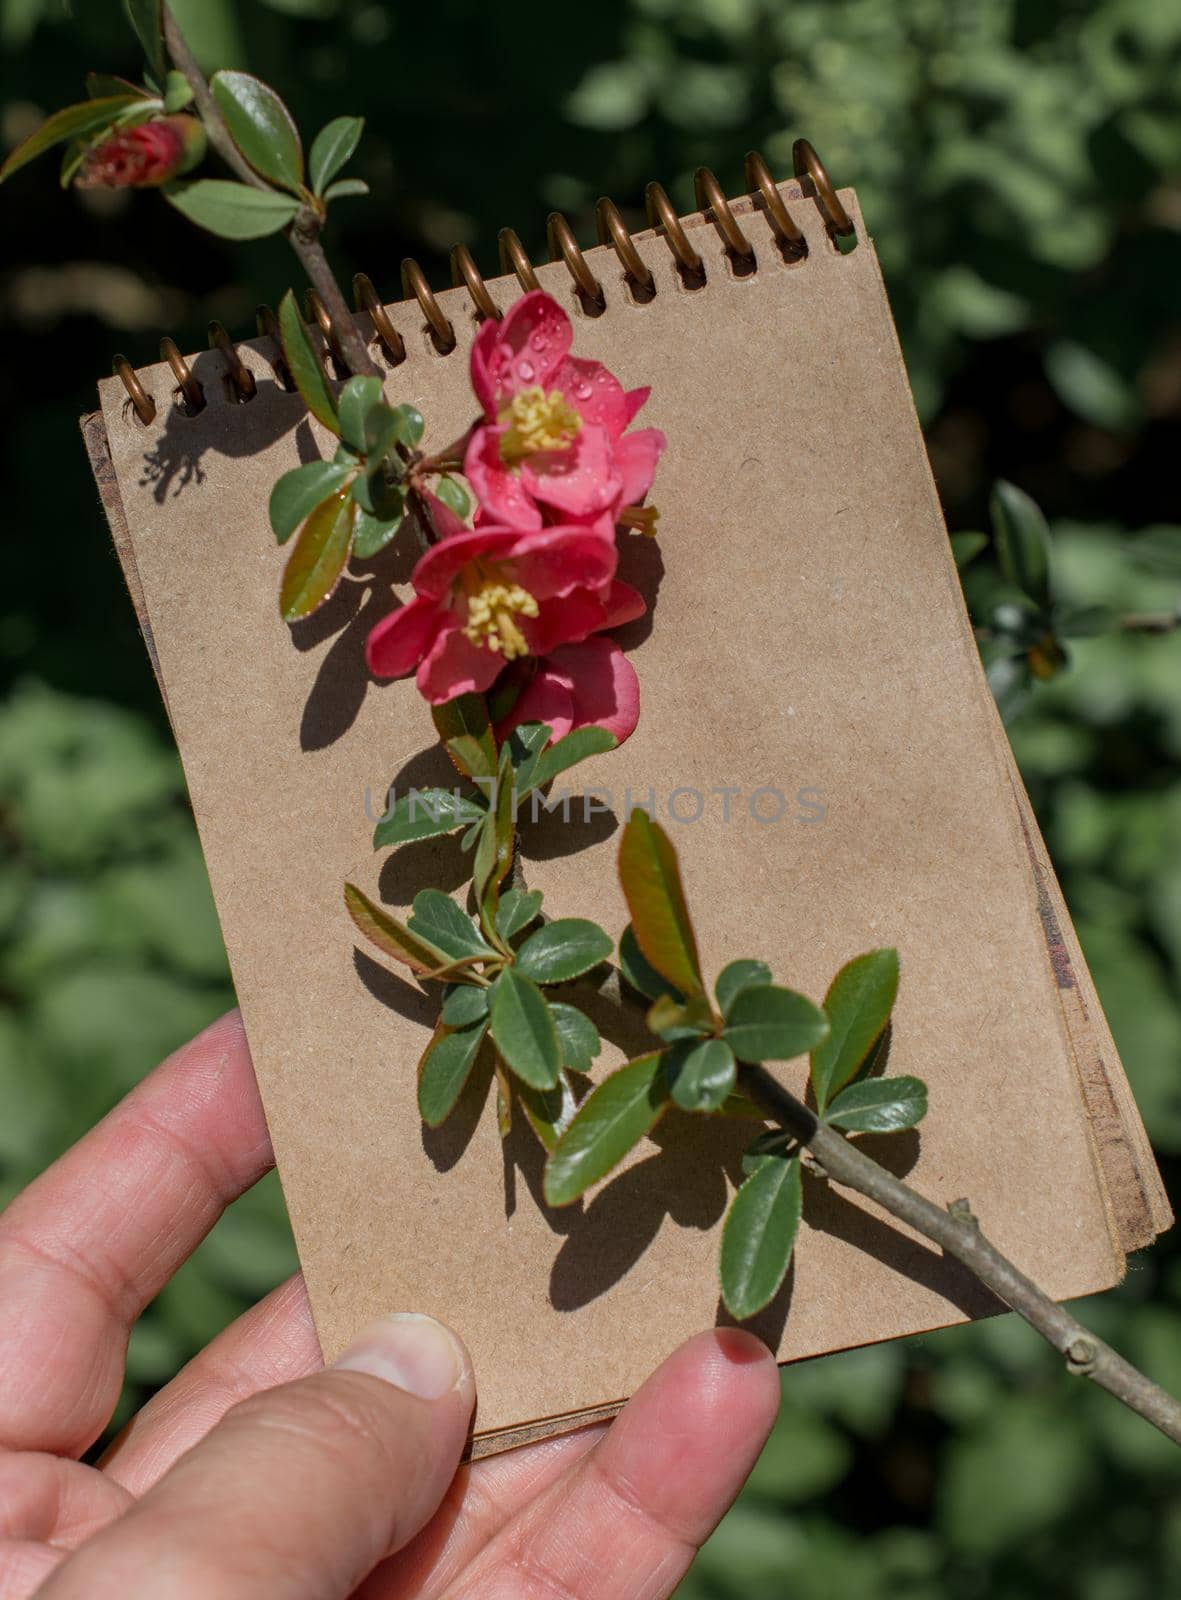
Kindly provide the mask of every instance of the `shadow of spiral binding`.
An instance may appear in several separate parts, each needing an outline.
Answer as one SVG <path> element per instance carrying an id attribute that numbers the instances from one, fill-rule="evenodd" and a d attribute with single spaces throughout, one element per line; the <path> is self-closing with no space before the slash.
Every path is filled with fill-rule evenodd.
<path id="1" fill-rule="evenodd" d="M 808 257 L 807 239 L 790 214 L 764 157 L 752 150 L 745 161 L 745 197 L 764 215 L 783 260 L 796 263 Z M 712 169 L 700 167 L 694 175 L 697 209 L 717 232 L 736 277 L 759 270 L 755 249 Z M 656 296 L 657 283 L 615 201 L 603 196 L 595 207 L 598 243 L 614 251 L 632 302 L 642 306 Z M 651 182 L 645 192 L 646 219 L 654 236 L 665 241 L 685 287 L 700 288 L 707 282 L 707 267 L 661 183 Z M 564 263 L 585 314 L 598 317 L 607 307 L 607 292 L 590 265 L 566 216 L 556 211 L 547 219 L 548 260 Z M 801 137 L 793 145 L 793 171 L 805 195 L 813 199 L 832 240 L 853 235 L 854 225 L 812 143 Z M 401 264 L 402 300 L 418 302 L 427 335 L 437 353 L 446 356 L 458 347 L 458 337 L 418 262 L 408 257 Z M 393 368 L 407 360 L 407 348 L 369 276 L 359 272 L 353 280 L 354 308 L 370 321 L 372 336 Z M 327 378 L 348 377 L 349 367 L 327 307 L 313 288 L 304 297 L 304 312 Z M 467 246 L 455 245 L 450 256 L 452 286 L 466 290 L 478 322 L 501 317 L 502 312 Z M 209 346 L 224 359 L 226 390 L 233 401 L 249 404 L 256 392 L 255 381 L 224 326 L 214 321 L 209 328 Z M 177 410 L 195 417 L 207 405 L 204 387 L 173 340 L 165 336 L 159 349 L 176 382 Z M 497 235 L 501 273 L 515 276 L 525 293 L 540 288 L 537 272 L 517 233 L 507 226 Z M 290 393 L 296 387 L 283 355 L 275 313 L 266 304 L 258 309 L 256 324 L 278 384 Z M 127 357 L 116 355 L 111 367 L 126 389 L 129 407 L 145 426 L 155 421 L 157 407 Z"/>

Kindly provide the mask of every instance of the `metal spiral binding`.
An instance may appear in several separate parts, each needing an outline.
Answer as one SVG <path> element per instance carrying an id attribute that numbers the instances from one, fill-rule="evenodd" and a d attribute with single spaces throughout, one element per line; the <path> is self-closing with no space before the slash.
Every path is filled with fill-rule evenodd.
<path id="1" fill-rule="evenodd" d="M 712 170 L 703 166 L 694 174 L 696 205 L 717 231 L 736 276 L 757 271 L 756 252 Z M 766 218 L 784 261 L 799 262 L 809 254 L 806 239 L 790 214 L 762 155 L 751 151 L 745 162 L 746 191 Z M 656 296 L 657 284 L 615 202 L 604 196 L 595 206 L 598 241 L 614 250 L 633 300 L 642 305 Z M 644 193 L 649 227 L 666 242 L 685 287 L 697 289 L 706 283 L 706 267 L 661 183 L 651 182 Z M 553 212 L 546 223 L 549 261 L 564 262 L 586 314 L 596 316 L 606 310 L 607 298 L 563 213 Z M 855 229 L 813 145 L 801 137 L 793 146 L 793 172 L 816 202 L 826 228 L 833 238 L 851 235 Z M 417 301 L 435 351 L 444 356 L 457 348 L 458 337 L 416 260 L 407 257 L 400 266 L 403 298 Z M 374 336 L 392 366 L 406 361 L 407 349 L 369 277 L 359 272 L 353 282 L 355 309 L 369 318 Z M 497 319 L 502 313 L 466 245 L 455 245 L 450 258 L 452 284 L 467 291 L 478 320 Z M 209 344 L 225 361 L 227 386 L 236 402 L 248 403 L 257 393 L 255 380 L 221 322 L 209 324 Z M 171 338 L 161 340 L 161 357 L 172 370 L 182 411 L 192 417 L 206 405 L 205 389 Z M 343 379 L 349 372 L 332 319 L 315 289 L 305 294 L 306 318 L 321 336 L 322 362 Z M 516 232 L 507 226 L 497 235 L 501 272 L 514 274 L 525 293 L 540 287 L 536 271 Z M 155 420 L 157 407 L 125 355 L 117 355 L 112 363 L 142 424 Z M 280 387 L 290 392 L 296 387 L 282 354 L 275 313 L 265 304 L 257 310 L 257 332 L 274 344 L 270 360 Z"/>

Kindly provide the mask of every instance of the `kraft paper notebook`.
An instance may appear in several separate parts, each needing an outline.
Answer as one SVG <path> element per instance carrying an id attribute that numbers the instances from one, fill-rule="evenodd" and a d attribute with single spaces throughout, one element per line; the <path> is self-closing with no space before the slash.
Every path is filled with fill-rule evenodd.
<path id="1" fill-rule="evenodd" d="M 905 1157 L 909 1181 L 938 1203 L 966 1196 L 997 1245 L 1060 1299 L 1107 1287 L 1170 1219 L 1152 1156 L 979 665 L 872 245 L 850 191 L 840 195 L 856 224 L 856 248 L 839 251 L 808 182 L 778 190 L 809 245 L 806 259 L 785 261 L 761 201 L 732 202 L 758 266 L 737 276 L 709 213 L 683 219 L 708 268 L 704 287 L 685 287 L 662 232 L 634 235 L 658 292 L 637 304 L 610 247 L 585 254 L 607 294 L 603 315 L 585 313 L 564 262 L 537 267 L 537 279 L 572 312 L 576 354 L 604 360 L 626 385 L 652 384 L 645 420 L 669 436 L 656 487 L 659 538 L 629 540 L 620 571 L 647 593 L 654 615 L 619 635 L 639 673 L 644 712 L 630 741 L 579 770 L 579 786 L 600 790 L 587 815 L 524 826 L 525 873 L 556 915 L 588 915 L 618 934 L 627 919 L 613 864 L 626 803 L 652 803 L 678 845 L 707 975 L 738 954 L 766 956 L 779 979 L 819 999 L 836 967 L 867 947 L 896 944 L 903 960 L 890 1070 L 927 1079 L 933 1107 Z M 267 527 L 266 494 L 280 472 L 327 449 L 299 398 L 277 384 L 272 341 L 240 345 L 258 395 L 238 404 L 220 352 L 192 358 L 207 404 L 186 417 L 165 364 L 137 374 L 157 414 L 142 423 L 117 378 L 101 384 L 102 413 L 84 424 L 105 505 L 180 747 L 322 1344 L 328 1357 L 370 1316 L 396 1308 L 430 1311 L 463 1332 L 480 1376 L 476 1454 L 563 1429 L 616 1406 L 683 1337 L 718 1320 L 717 1231 L 744 1131 L 722 1167 L 717 1126 L 669 1118 L 628 1169 L 571 1211 L 548 1214 L 540 1200 L 540 1156 L 515 1132 L 502 1152 L 493 1107 L 464 1104 L 458 1121 L 427 1134 L 416 1112 L 414 1070 L 434 1013 L 416 988 L 360 950 L 341 900 L 346 878 L 398 909 L 422 886 L 463 881 L 454 838 L 374 855 L 370 835 L 388 786 L 444 780 L 426 707 L 411 684 L 374 684 L 364 672 L 363 639 L 408 575 L 412 552 L 356 564 L 326 613 L 293 631 L 280 621 L 276 596 L 284 556 Z M 937 1327 L 998 1308 L 959 1267 L 859 1200 L 815 1183 L 788 1287 L 754 1325 L 785 1361 Z M 477 322 L 467 289 L 438 296 L 459 346 L 439 355 L 416 300 L 387 308 L 407 354 L 388 366 L 387 398 L 418 405 L 437 439 L 454 438 L 471 420 L 466 360 Z M 605 1045 L 596 1076 L 639 1043 L 599 1014 Z M 509 275 L 487 286 L 501 310 L 523 291 Z M 777 1069 L 799 1086 L 804 1063 Z"/>

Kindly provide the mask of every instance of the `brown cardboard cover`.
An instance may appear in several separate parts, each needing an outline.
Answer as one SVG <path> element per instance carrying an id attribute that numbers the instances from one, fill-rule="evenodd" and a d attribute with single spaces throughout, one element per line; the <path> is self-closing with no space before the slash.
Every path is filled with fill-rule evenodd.
<path id="1" fill-rule="evenodd" d="M 811 245 L 805 262 L 784 264 L 763 215 L 736 203 L 757 251 L 758 271 L 736 278 L 708 221 L 687 219 L 710 270 L 706 288 L 683 289 L 662 239 L 637 236 L 659 290 L 649 305 L 632 302 L 610 251 L 587 252 L 609 300 L 602 317 L 583 315 L 560 264 L 538 272 L 575 318 L 575 350 L 654 390 L 643 418 L 670 439 L 653 497 L 662 510 L 657 542 L 628 539 L 621 571 L 650 595 L 652 617 L 623 633 L 642 683 L 642 723 L 624 748 L 577 769 L 577 788 L 602 792 L 522 831 L 526 872 L 554 915 L 591 915 L 617 934 L 627 920 L 613 866 L 625 805 L 649 800 L 677 842 L 707 970 L 751 954 L 818 1000 L 838 964 L 870 946 L 896 944 L 903 969 L 890 1067 L 928 1080 L 932 1111 L 919 1133 L 871 1144 L 936 1200 L 967 1196 L 995 1242 L 1058 1298 L 1101 1289 L 1121 1277 L 1125 1253 L 1169 1220 L 1141 1128 L 983 681 L 872 247 L 850 192 L 860 246 L 846 255 L 831 246 L 814 203 L 788 184 L 782 191 Z M 141 372 L 159 420 L 143 428 L 114 379 L 101 385 L 104 428 L 87 428 L 92 458 L 179 742 L 322 1345 L 330 1357 L 369 1316 L 400 1307 L 429 1311 L 460 1329 L 473 1351 L 480 1388 L 476 1449 L 480 1453 L 606 1412 L 685 1336 L 717 1319 L 717 1231 L 747 1131 L 670 1117 L 629 1166 L 580 1206 L 555 1215 L 541 1205 L 539 1153 L 519 1127 L 502 1150 L 492 1108 L 470 1093 L 443 1130 L 424 1132 L 415 1109 L 414 1068 L 437 1005 L 358 945 L 340 899 L 346 877 L 400 908 L 424 885 L 459 886 L 466 863 L 451 839 L 372 856 L 369 837 L 388 785 L 451 781 L 414 685 L 368 682 L 362 644 L 413 561 L 397 551 L 354 573 L 321 615 L 291 631 L 279 620 L 276 595 L 284 557 L 267 529 L 266 496 L 280 472 L 330 448 L 298 399 L 277 388 L 264 343 L 240 347 L 260 386 L 253 403 L 233 404 L 216 354 L 195 358 L 210 403 L 192 419 L 174 409 L 167 367 Z M 964 1271 L 869 1206 L 809 1178 L 803 1232 L 786 1289 L 756 1325 L 784 1361 L 934 1327 L 997 1308 Z M 465 365 L 474 326 L 465 292 L 439 296 L 460 337 L 455 354 L 436 354 L 414 303 L 390 309 L 410 352 L 386 390 L 425 412 L 430 443 L 454 438 L 474 414 Z M 590 995 L 606 1044 L 599 1071 L 620 1062 L 639 1037 Z M 491 286 L 502 307 L 520 292 L 514 279 Z"/>

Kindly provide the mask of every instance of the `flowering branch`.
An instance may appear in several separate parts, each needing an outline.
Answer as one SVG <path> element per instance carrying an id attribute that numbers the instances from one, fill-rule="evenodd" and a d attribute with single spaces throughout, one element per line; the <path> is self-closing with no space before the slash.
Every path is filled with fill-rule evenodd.
<path id="1" fill-rule="evenodd" d="M 983 1284 L 1029 1324 L 1063 1356 L 1069 1373 L 1089 1378 L 1147 1420 L 1176 1443 L 1181 1444 L 1181 1405 L 1042 1291 L 986 1238 L 965 1200 L 953 1201 L 945 1210 L 933 1204 L 820 1120 L 759 1064 L 744 1064 L 739 1071 L 739 1086 L 774 1121 L 790 1131 L 815 1157 L 810 1168 L 829 1180 L 855 1190 L 959 1260 Z"/>
<path id="2" fill-rule="evenodd" d="M 327 311 L 343 354 L 353 374 L 374 375 L 380 371 L 369 354 L 319 240 L 324 216 L 311 206 L 302 205 L 284 232 Z M 167 53 L 192 90 L 193 102 L 204 125 L 211 145 L 243 183 L 266 191 L 271 187 L 259 176 L 241 154 L 218 105 L 167 0 L 163 1 L 162 12 L 164 39 Z"/>

